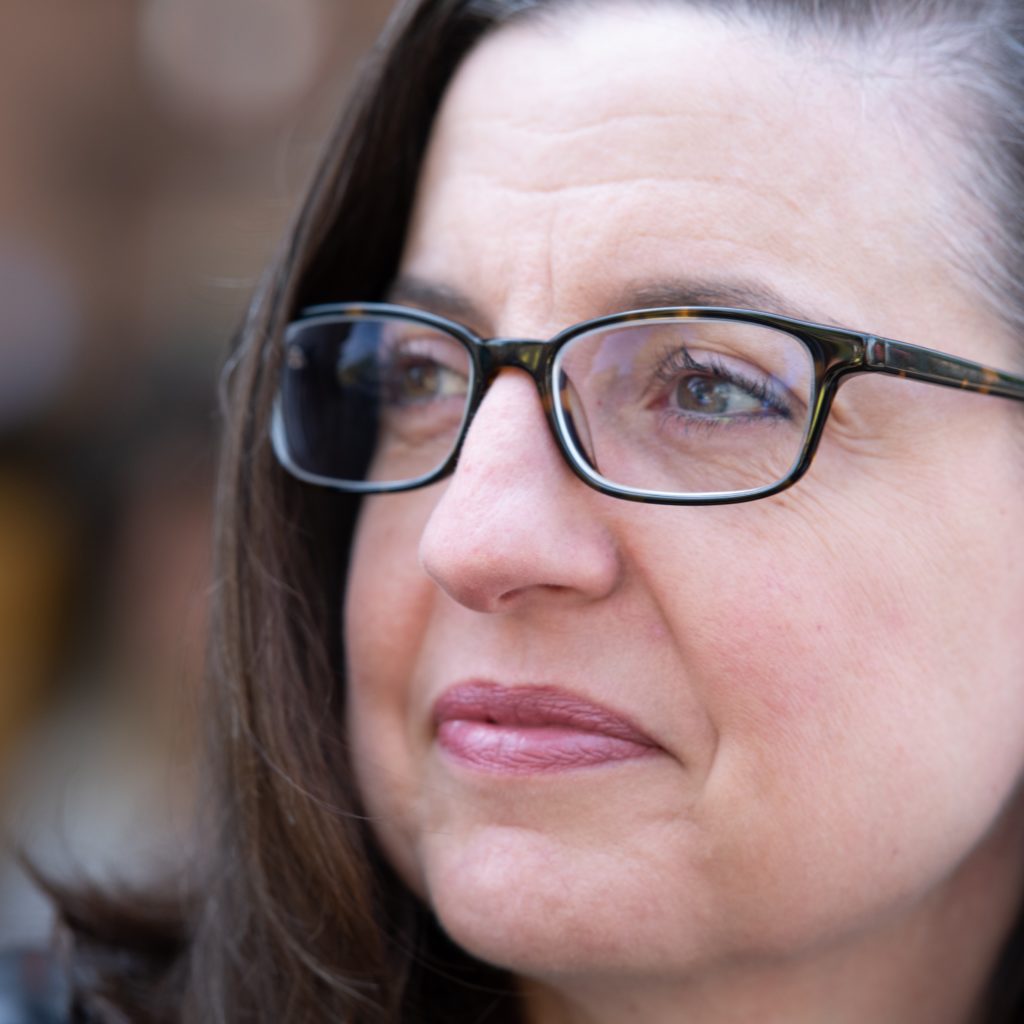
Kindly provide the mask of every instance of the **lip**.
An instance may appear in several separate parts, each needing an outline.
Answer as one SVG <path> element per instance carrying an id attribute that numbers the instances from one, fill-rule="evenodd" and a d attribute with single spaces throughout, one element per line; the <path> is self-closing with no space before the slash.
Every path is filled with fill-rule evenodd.
<path id="1" fill-rule="evenodd" d="M 467 766 L 491 772 L 520 775 L 559 772 L 606 765 L 650 756 L 660 749 L 657 743 L 620 713 L 562 688 L 542 685 L 510 686 L 480 680 L 455 685 L 440 695 L 432 710 L 437 745 L 448 757 Z"/>

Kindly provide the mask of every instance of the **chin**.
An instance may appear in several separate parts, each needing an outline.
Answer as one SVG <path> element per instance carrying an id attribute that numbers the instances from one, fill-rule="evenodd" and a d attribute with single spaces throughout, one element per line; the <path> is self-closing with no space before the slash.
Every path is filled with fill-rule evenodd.
<path id="1" fill-rule="evenodd" d="M 435 838 L 424 852 L 426 896 L 443 928 L 456 943 L 480 959 L 523 976 L 542 980 L 568 976 L 675 971 L 698 958 L 694 938 L 704 930 L 700 914 L 680 908 L 672 913 L 673 923 L 658 918 L 666 905 L 653 890 L 613 856 L 596 850 L 573 849 L 552 836 L 522 828 L 490 826 L 476 829 L 471 836 Z"/>
<path id="2" fill-rule="evenodd" d="M 430 882 L 428 898 L 443 928 L 457 944 L 480 959 L 525 976 L 542 977 L 552 974 L 575 973 L 596 963 L 609 968 L 616 955 L 609 944 L 621 936 L 600 927 L 589 907 L 575 898 L 560 869 L 545 859 L 519 854 L 515 865 L 508 865 L 506 852 L 480 850 L 480 859 L 473 861 L 473 849 L 466 850 L 460 867 L 443 868 Z"/>

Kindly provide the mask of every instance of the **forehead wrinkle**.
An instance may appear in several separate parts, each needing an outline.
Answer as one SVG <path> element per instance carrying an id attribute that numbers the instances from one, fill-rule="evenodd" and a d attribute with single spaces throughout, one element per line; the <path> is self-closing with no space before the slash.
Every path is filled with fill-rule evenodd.
<path id="1" fill-rule="evenodd" d="M 757 160 L 758 146 L 769 163 L 775 162 L 780 141 L 778 127 L 766 118 L 738 112 L 738 106 L 649 116 L 634 114 L 591 120 L 577 133 L 570 128 L 548 131 L 538 130 L 533 122 L 542 115 L 533 104 L 518 122 L 505 107 L 489 116 L 460 117 L 455 103 L 445 111 L 429 147 L 423 178 L 450 189 L 500 190 L 508 194 L 584 196 L 597 189 L 628 185 L 637 189 L 705 185 L 750 195 L 757 180 L 749 171 Z M 770 198 L 800 218 L 805 215 L 805 190 L 822 181 L 816 161 L 808 161 L 799 182 L 792 181 L 794 167 L 785 168 L 791 188 L 770 188 Z M 729 146 L 730 126 L 737 130 L 731 158 L 710 174 L 702 167 L 694 142 L 709 132 Z M 612 128 L 618 121 L 636 128 L 632 133 Z M 637 163 L 635 152 L 648 152 L 645 166 Z M 754 130 L 761 140 L 752 147 L 749 136 Z M 522 154 L 528 151 L 531 159 L 524 160 Z"/>
<path id="2" fill-rule="evenodd" d="M 528 229 L 502 232 L 500 244 L 478 247 L 487 234 L 487 220 L 474 205 L 468 223 L 466 207 L 451 199 L 468 195 L 462 175 L 433 180 L 440 190 L 426 191 L 403 267 L 407 276 L 432 282 L 432 290 L 422 296 L 403 286 L 406 298 L 485 333 L 513 332 L 541 336 L 588 317 L 635 308 L 707 305 L 757 309 L 821 323 L 878 330 L 844 288 L 829 287 L 829 301 L 822 302 L 823 284 L 820 280 L 813 289 L 806 286 L 807 262 L 797 258 L 799 234 L 778 228 L 774 211 L 781 207 L 803 224 L 804 210 L 793 196 L 778 192 L 766 195 L 747 184 L 707 178 L 703 206 L 711 193 L 740 196 L 746 223 L 762 225 L 719 270 L 693 274 L 686 259 L 665 260 L 663 248 L 689 236 L 692 227 L 686 205 L 679 207 L 661 197 L 679 184 L 675 179 L 646 179 L 649 204 L 663 209 L 655 224 L 648 214 L 607 200 L 622 191 L 617 183 L 558 187 L 532 192 L 479 175 L 488 210 L 496 200 L 506 211 L 515 208 L 503 199 L 543 197 L 540 207 L 527 202 L 518 208 L 517 221 Z M 772 281 L 750 270 L 750 253 L 772 254 L 768 263 L 784 273 L 771 275 Z M 628 251 L 648 266 L 603 259 L 592 266 L 595 251 L 627 253 L 622 247 L 628 239 Z M 705 225 L 695 239 L 735 250 L 738 240 L 728 235 L 719 237 Z M 468 254 L 464 273 L 452 276 L 463 248 L 475 238 L 477 247 Z M 557 201 L 574 196 L 586 200 L 586 220 L 577 206 Z M 728 266 L 739 258 L 748 268 L 734 273 Z M 815 258 L 818 266 L 828 254 L 818 253 Z"/>
<path id="3" fill-rule="evenodd" d="M 721 75 L 721 67 L 711 69 L 733 97 L 728 106 L 700 104 L 700 95 L 692 96 L 692 77 L 708 64 L 706 55 L 692 68 L 683 60 L 666 69 L 654 58 L 645 67 L 645 84 L 639 88 L 629 73 L 637 60 L 623 60 L 623 75 L 614 74 L 615 68 L 599 64 L 601 89 L 596 93 L 588 75 L 563 80 L 549 102 L 526 109 L 515 107 L 515 83 L 529 74 L 522 61 L 505 61 L 491 71 L 490 81 L 498 88 L 453 88 L 442 116 L 474 121 L 474 133 L 486 133 L 499 148 L 507 145 L 512 167 L 515 147 L 508 143 L 517 131 L 565 142 L 581 142 L 612 132 L 629 132 L 631 123 L 643 137 L 700 138 L 699 131 L 712 128 L 719 137 L 731 127 L 747 131 L 765 124 L 761 133 L 768 155 L 779 145 L 778 133 L 757 113 L 778 89 L 808 106 L 810 114 L 839 102 L 843 110 L 832 113 L 845 123 L 873 130 L 883 120 L 893 136 L 906 140 L 899 145 L 903 158 L 912 157 L 918 131 L 906 132 L 907 126 L 919 123 L 923 101 L 913 103 L 911 112 L 900 109 L 908 94 L 936 88 L 918 73 L 906 72 L 901 77 L 893 67 L 871 65 L 862 47 L 843 46 L 833 60 L 821 61 L 820 40 L 816 51 L 806 40 L 788 39 L 775 27 L 754 17 L 744 25 L 728 24 L 709 13 L 670 9 L 656 14 L 671 13 L 684 28 L 697 22 L 705 29 L 717 23 L 709 44 L 749 50 L 762 76 L 768 75 L 769 91 L 751 106 L 743 75 Z M 546 34 L 537 32 L 534 22 L 504 28 L 482 44 L 459 73 L 471 77 L 480 71 L 475 62 L 484 51 L 494 57 L 501 47 L 491 50 L 501 38 L 529 32 L 541 65 L 551 60 L 551 44 L 572 43 L 574 37 L 587 29 L 556 12 Z M 688 90 L 688 101 L 701 106 L 684 112 L 675 106 L 680 88 Z M 614 160 L 616 147 L 604 145 L 598 158 L 602 167 Z M 596 119 L 591 112 L 596 103 L 604 103 L 604 112 Z M 647 109 L 639 113 L 629 107 L 639 99 Z M 623 89 L 608 87 L 622 79 Z M 563 23 L 572 35 L 558 31 Z M 916 82 L 922 90 L 908 88 Z"/>
<path id="4" fill-rule="evenodd" d="M 899 336 L 900 305 L 875 302 L 870 290 L 880 280 L 907 288 L 894 255 L 908 244 L 946 260 L 935 233 L 936 182 L 922 153 L 916 153 L 890 108 L 881 130 L 875 115 L 885 109 L 880 96 L 872 111 L 862 89 L 827 90 L 814 99 L 828 132 L 852 121 L 854 149 L 863 148 L 863 160 L 833 159 L 809 145 L 809 159 L 784 160 L 808 145 L 802 118 L 758 120 L 757 112 L 769 110 L 780 61 L 794 52 L 776 37 L 769 49 L 768 90 L 743 91 L 743 80 L 728 73 L 718 93 L 730 102 L 716 105 L 687 88 L 683 116 L 662 113 L 672 94 L 654 83 L 636 60 L 626 62 L 646 85 L 612 95 L 601 89 L 589 111 L 574 95 L 563 104 L 561 84 L 537 96 L 537 77 L 572 64 L 565 54 L 544 47 L 530 28 L 529 49 L 501 53 L 500 40 L 511 41 L 511 27 L 493 34 L 462 66 L 443 105 L 424 176 L 427 187 L 415 219 L 422 231 L 409 268 L 449 280 L 452 259 L 464 259 L 462 284 L 507 326 L 512 300 L 521 315 L 531 306 L 518 300 L 524 289 L 537 299 L 539 278 L 563 289 L 547 303 L 573 321 L 592 314 L 601 283 L 620 284 L 620 262 L 628 256 L 645 277 L 713 261 L 712 273 L 731 270 L 737 248 L 741 272 L 759 279 L 757 262 L 766 263 L 771 280 L 816 309 L 809 319 Z M 556 223 L 571 228 L 563 238 L 552 237 L 550 226 L 517 240 L 518 225 L 552 212 L 528 207 L 531 196 L 548 198 L 563 208 Z M 632 127 L 643 137 L 660 136 L 653 151 L 629 167 L 622 147 L 604 144 Z M 851 276 L 848 247 L 823 238 L 822 224 L 834 224 L 833 238 L 850 237 L 855 258 L 862 249 L 886 274 Z M 716 167 L 687 157 L 688 146 L 710 131 L 723 155 Z M 596 282 L 567 272 L 573 265 L 593 269 L 597 252 L 604 251 L 615 274 Z M 920 209 L 921 216 L 877 219 L 879 191 L 897 209 Z M 626 204 L 608 201 L 626 189 L 648 205 L 634 225 Z M 672 69 L 673 81 L 688 81 L 709 62 L 701 55 Z M 887 163 L 907 164 L 908 158 L 924 172 L 913 179 L 885 174 Z M 536 114 L 567 119 L 556 134 L 538 130 Z M 624 94 L 654 103 L 636 115 L 623 113 Z M 721 302 L 797 313 L 790 302 Z M 789 62 L 784 77 L 805 79 L 812 72 L 803 61 Z M 677 203 L 664 201 L 675 185 L 699 193 Z M 671 233 L 679 238 L 679 258 L 664 264 Z M 538 237 L 559 243 L 558 257 L 539 251 Z M 735 113 L 738 138 L 716 131 Z M 535 307 L 517 328 L 535 325 L 544 306 Z M 481 249 L 494 217 L 504 229 Z M 727 212 L 722 222 L 703 212 L 716 205 Z M 566 288 L 575 286 L 582 301 L 567 302 Z M 798 90 L 798 107 L 813 89 Z M 646 233 L 655 236 L 650 246 L 638 238 Z M 510 206 L 523 219 L 509 222 Z M 515 29 L 525 43 L 527 25 Z M 578 125 L 575 136 L 560 129 Z M 545 329 L 556 321 L 543 316 Z"/>
<path id="5" fill-rule="evenodd" d="M 711 174 L 694 167 L 658 175 L 625 167 L 620 175 L 599 177 L 590 162 L 574 170 L 578 181 L 565 181 L 566 173 L 539 174 L 535 163 L 520 168 L 498 160 L 478 167 L 457 166 L 450 155 L 445 161 L 432 162 L 425 173 L 415 214 L 410 236 L 422 242 L 426 233 L 453 232 L 450 225 L 445 229 L 448 208 L 464 215 L 467 197 L 481 204 L 477 209 L 529 201 L 535 198 L 566 202 L 556 213 L 564 220 L 572 218 L 571 202 L 597 203 L 602 211 L 599 222 L 587 229 L 603 235 L 621 221 L 629 221 L 629 238 L 635 241 L 645 236 L 660 237 L 690 230 L 697 210 L 692 201 L 695 188 L 705 189 L 700 202 L 705 209 L 710 203 L 732 210 L 743 210 L 743 220 L 759 226 L 762 242 L 777 252 L 797 237 L 807 224 L 806 207 L 812 196 L 819 205 L 819 213 L 830 209 L 835 217 L 842 217 L 845 207 L 836 210 L 829 194 L 819 195 L 820 177 L 785 189 L 771 188 L 764 181 L 744 179 L 740 170 L 728 175 L 715 169 Z M 516 223 L 528 223 L 538 215 L 536 210 L 524 204 Z M 477 236 L 486 231 L 480 219 L 472 227 Z M 777 214 L 781 208 L 789 216 L 783 223 Z M 652 219 L 651 206 L 661 209 Z M 453 234 L 462 235 L 464 224 Z M 701 232 L 708 238 L 706 224 Z"/>
<path id="6" fill-rule="evenodd" d="M 457 102 L 444 109 L 432 137 L 425 166 L 426 176 L 445 178 L 457 173 L 469 182 L 480 176 L 492 182 L 497 168 L 508 181 L 528 190 L 537 187 L 521 183 L 551 176 L 560 178 L 574 162 L 589 183 L 678 181 L 680 167 L 689 168 L 695 162 L 687 154 L 699 152 L 699 139 L 713 131 L 720 143 L 736 138 L 733 148 L 738 174 L 752 158 L 750 133 L 757 132 L 764 156 L 770 156 L 779 142 L 778 130 L 755 111 L 747 115 L 739 106 L 677 111 L 662 114 L 608 113 L 579 125 L 580 112 L 574 109 L 562 110 L 563 122 L 558 128 L 544 126 L 543 119 L 552 115 L 553 100 L 545 111 L 527 103 L 521 111 L 505 106 L 478 113 L 460 113 Z M 654 160 L 666 170 L 649 169 L 638 176 L 635 152 L 647 152 L 649 161 Z M 467 162 L 462 141 L 473 140 L 473 159 Z M 609 99 L 605 95 L 591 96 L 590 108 Z M 648 105 L 658 97 L 642 96 L 637 101 Z M 530 162 L 523 161 L 522 153 L 530 152 Z M 603 176 L 595 175 L 595 168 L 601 168 Z"/>
<path id="7" fill-rule="evenodd" d="M 838 326 L 824 310 L 814 311 L 801 307 L 769 284 L 736 278 L 681 277 L 634 282 L 601 289 L 602 298 L 599 303 L 580 301 L 579 288 L 567 290 L 558 286 L 553 248 L 548 248 L 547 279 L 543 285 L 556 308 L 576 310 L 578 316 L 586 318 L 641 308 L 704 306 L 759 310 L 797 319 Z M 516 311 L 509 308 L 514 298 L 516 307 L 524 307 L 528 317 L 544 319 L 544 314 L 535 308 L 531 309 L 528 298 L 520 293 L 509 296 L 501 315 L 495 320 L 485 314 L 473 298 L 447 282 L 434 280 L 405 273 L 395 281 L 388 293 L 389 301 L 415 306 L 460 322 L 470 327 L 490 322 L 509 322 Z"/>
<path id="8" fill-rule="evenodd" d="M 484 172 L 474 173 L 461 171 L 459 178 L 467 181 L 475 179 L 486 184 L 487 189 L 514 195 L 585 195 L 591 192 L 616 188 L 622 185 L 660 187 L 680 187 L 680 178 L 667 174 L 663 176 L 650 175 L 636 176 L 627 173 L 619 177 L 611 177 L 595 180 L 592 173 L 585 171 L 588 181 L 576 183 L 551 183 L 501 182 Z M 736 191 L 752 196 L 758 193 L 749 182 L 733 181 L 721 175 L 691 175 L 686 178 L 686 185 L 706 185 L 710 187 Z M 787 207 L 794 213 L 803 213 L 805 206 L 793 196 L 776 191 L 768 198 Z M 448 182 L 454 184 L 453 178 Z"/>
<path id="9" fill-rule="evenodd" d="M 570 319 L 633 308 L 669 305 L 719 305 L 760 309 L 827 323 L 835 318 L 817 301 L 802 307 L 750 274 L 694 275 L 676 259 L 667 263 L 657 253 L 692 234 L 688 213 L 666 191 L 679 185 L 675 180 L 646 180 L 647 205 L 662 209 L 655 224 L 650 223 L 650 211 L 626 209 L 614 201 L 622 191 L 616 183 L 554 189 L 525 194 L 517 187 L 486 181 L 488 191 L 501 197 L 540 195 L 548 199 L 600 196 L 598 214 L 588 213 L 585 221 L 577 207 L 557 202 L 522 207 L 522 222 L 528 224 L 529 252 L 517 253 L 516 233 L 505 233 L 497 254 L 487 247 L 484 256 L 499 257 L 500 267 L 481 264 L 479 252 L 470 265 L 488 292 L 495 285 L 513 291 L 527 279 L 526 268 L 536 262 L 544 287 L 531 286 L 534 297 L 555 292 L 555 307 L 568 313 Z M 772 263 L 794 266 L 793 253 L 783 256 L 793 240 L 791 231 L 779 234 L 773 211 L 780 206 L 801 217 L 802 207 L 793 197 L 780 194 L 764 195 L 743 184 L 708 180 L 718 194 L 739 193 L 748 222 L 764 223 L 756 239 L 746 241 L 745 248 L 772 252 Z M 417 222 L 417 244 L 411 248 L 413 270 L 420 276 L 447 283 L 453 256 L 439 238 L 466 239 L 487 234 L 477 220 L 435 221 L 429 208 Z M 461 281 L 463 298 L 455 303 L 432 294 L 428 298 L 439 312 L 485 320 L 482 310 L 497 310 L 497 302 L 481 303 L 486 296 L 478 290 L 470 292 L 476 308 L 469 309 L 470 293 Z M 617 260 L 601 260 L 599 267 L 591 267 L 593 253 L 614 246 L 620 253 L 626 237 L 630 252 L 651 257 L 658 266 L 632 269 Z M 467 194 L 461 179 L 446 179 L 432 209 L 445 210 L 444 194 Z M 705 227 L 699 237 L 705 241 L 716 239 Z M 605 301 L 609 293 L 617 295 L 616 301 Z"/>
<path id="10" fill-rule="evenodd" d="M 487 217 L 476 212 L 467 224 L 461 215 L 453 220 L 447 216 L 447 188 L 453 185 L 453 179 L 447 179 L 440 194 L 424 193 L 425 202 L 406 247 L 398 276 L 387 293 L 394 302 L 407 302 L 455 320 L 483 335 L 512 334 L 545 337 L 549 325 L 557 321 L 556 307 L 575 282 L 560 281 L 558 267 L 564 263 L 570 271 L 577 262 L 571 233 L 559 230 L 559 220 L 568 211 L 547 199 L 524 206 L 517 215 L 524 228 L 506 229 L 494 244 L 480 245 L 488 239 Z M 466 195 L 455 182 L 454 193 Z M 442 211 L 445 215 L 435 220 L 434 211 Z"/>
<path id="11" fill-rule="evenodd" d="M 556 123 L 554 107 L 543 110 L 530 109 L 528 113 L 518 116 L 514 110 L 503 106 L 494 111 L 483 107 L 478 110 L 460 111 L 456 103 L 442 115 L 438 131 L 452 130 L 443 123 L 447 118 L 462 123 L 472 122 L 474 133 L 483 136 L 489 135 L 504 141 L 510 133 L 558 142 L 573 141 L 610 131 L 624 132 L 634 128 L 645 136 L 652 130 L 668 134 L 666 130 L 670 125 L 687 124 L 701 117 L 697 114 L 676 109 L 662 111 L 640 112 L 633 110 L 620 114 L 608 113 L 593 119 L 581 119 L 574 109 L 563 111 L 563 118 Z M 715 120 L 727 126 L 761 122 L 754 114 L 746 115 L 741 107 L 717 115 Z M 650 105 L 651 98 L 645 97 Z"/>
<path id="12" fill-rule="evenodd" d="M 505 272 L 499 276 L 497 283 L 487 282 L 495 291 L 492 301 L 494 329 L 503 334 L 543 338 L 552 330 L 552 325 L 559 323 L 559 311 L 566 281 L 572 282 L 573 259 L 571 233 L 560 231 L 559 222 L 566 212 L 558 203 L 545 202 L 540 210 L 532 208 L 529 219 L 532 223 L 526 242 L 510 247 L 505 259 Z M 559 272 L 560 256 L 567 247 L 569 272 L 562 277 Z"/>

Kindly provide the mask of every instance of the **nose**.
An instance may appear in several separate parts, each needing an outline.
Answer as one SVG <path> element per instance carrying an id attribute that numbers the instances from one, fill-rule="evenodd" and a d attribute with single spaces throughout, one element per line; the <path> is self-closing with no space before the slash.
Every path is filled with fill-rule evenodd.
<path id="1" fill-rule="evenodd" d="M 595 601 L 613 592 L 620 577 L 620 556 L 611 531 L 600 514 L 599 503 L 613 501 L 584 485 L 566 464 L 548 427 L 536 387 L 527 374 L 519 370 L 505 369 L 493 381 L 470 426 L 455 471 L 427 521 L 420 543 L 420 560 L 426 572 L 453 600 L 477 612 L 507 612 L 526 606 Z"/>

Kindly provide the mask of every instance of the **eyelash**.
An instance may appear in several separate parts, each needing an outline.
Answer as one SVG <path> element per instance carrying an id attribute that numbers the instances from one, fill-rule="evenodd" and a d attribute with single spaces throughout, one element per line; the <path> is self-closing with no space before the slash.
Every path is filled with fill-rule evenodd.
<path id="1" fill-rule="evenodd" d="M 724 364 L 719 356 L 712 355 L 706 363 L 700 363 L 693 358 L 688 349 L 676 347 L 667 349 L 655 370 L 655 377 L 659 383 L 667 385 L 675 384 L 686 372 L 694 372 L 721 379 L 738 387 L 782 417 L 792 420 L 792 410 L 785 405 L 764 379 L 752 380 Z M 704 422 L 710 427 L 721 425 L 723 420 L 708 417 Z"/>

